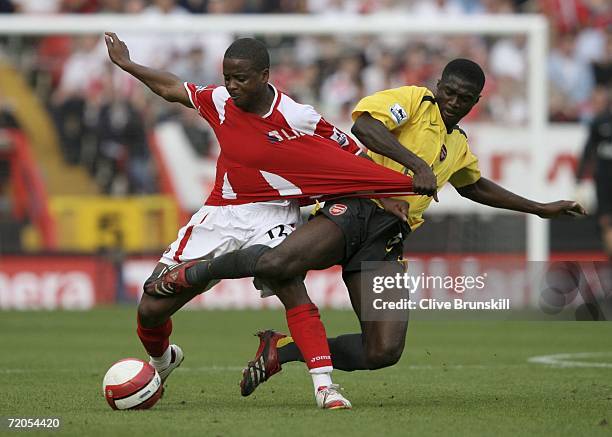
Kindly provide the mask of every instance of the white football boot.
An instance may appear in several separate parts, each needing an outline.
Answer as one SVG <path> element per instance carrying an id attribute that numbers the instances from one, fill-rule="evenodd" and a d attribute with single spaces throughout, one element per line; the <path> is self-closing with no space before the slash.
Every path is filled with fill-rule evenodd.
<path id="1" fill-rule="evenodd" d="M 166 380 L 173 371 L 180 366 L 184 359 L 184 355 L 182 349 L 178 345 L 172 344 L 170 345 L 171 353 L 171 357 L 170 364 L 166 367 L 162 369 L 156 368 L 160 376 L 162 384 L 164 384 Z M 155 367 L 152 360 L 148 363 Z"/>
<path id="2" fill-rule="evenodd" d="M 340 393 L 341 387 L 337 384 L 332 384 L 329 386 L 323 387 L 319 387 L 315 396 L 317 404 L 319 408 L 331 410 L 336 409 L 351 409 L 352 407 L 351 402 Z"/>

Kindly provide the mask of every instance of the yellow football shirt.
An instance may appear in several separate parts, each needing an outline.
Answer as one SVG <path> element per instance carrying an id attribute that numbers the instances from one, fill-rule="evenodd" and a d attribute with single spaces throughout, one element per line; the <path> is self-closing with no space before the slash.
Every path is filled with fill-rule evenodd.
<path id="1" fill-rule="evenodd" d="M 448 132 L 432 93 L 425 87 L 407 86 L 398 88 L 385 90 L 363 98 L 352 112 L 353 122 L 363 113 L 368 113 L 374 118 L 382 122 L 403 146 L 423 159 L 432 169 L 437 178 L 438 191 L 448 181 L 457 188 L 472 184 L 481 177 L 477 158 L 470 150 L 465 133 L 457 125 Z M 409 203 L 408 223 L 413 231 L 424 222 L 423 213 L 432 201 L 432 197 L 415 195 L 400 197 Z M 368 154 L 376 163 L 405 174 L 412 175 L 403 165 L 369 150 Z"/>

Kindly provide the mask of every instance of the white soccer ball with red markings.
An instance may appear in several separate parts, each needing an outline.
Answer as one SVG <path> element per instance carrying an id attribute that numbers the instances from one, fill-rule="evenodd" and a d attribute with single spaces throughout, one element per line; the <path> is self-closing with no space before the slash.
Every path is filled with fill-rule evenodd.
<path id="1" fill-rule="evenodd" d="M 112 365 L 105 375 L 103 381 L 103 391 L 106 399 L 111 408 L 120 410 L 133 409 L 147 409 L 152 407 L 160 398 L 163 390 L 161 379 L 157 371 L 148 363 L 136 358 L 128 358 L 119 361 Z"/>

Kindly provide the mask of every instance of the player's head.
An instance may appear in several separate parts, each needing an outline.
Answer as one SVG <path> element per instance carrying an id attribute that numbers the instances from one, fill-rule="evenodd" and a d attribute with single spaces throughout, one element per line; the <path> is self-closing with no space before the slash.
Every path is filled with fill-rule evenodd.
<path id="1" fill-rule="evenodd" d="M 472 108 L 480 99 L 480 93 L 484 86 L 485 80 L 485 76 L 483 71 L 479 65 L 471 60 L 459 58 L 449 62 L 443 70 L 441 79 L 438 81 L 436 91 L 436 100 L 439 106 L 442 117 L 447 127 L 455 126 L 463 117 L 469 113 Z"/>
<path id="2" fill-rule="evenodd" d="M 262 94 L 266 92 L 269 76 L 269 72 L 270 60 L 268 51 L 265 45 L 261 42 L 252 38 L 241 38 L 233 42 L 228 48 L 225 53 L 223 61 L 223 71 L 225 86 L 236 105 L 242 109 L 248 110 Z"/>

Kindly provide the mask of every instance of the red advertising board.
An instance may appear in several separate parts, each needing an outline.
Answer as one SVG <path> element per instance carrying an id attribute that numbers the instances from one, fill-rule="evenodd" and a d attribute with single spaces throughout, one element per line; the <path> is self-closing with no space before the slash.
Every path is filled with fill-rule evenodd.
<path id="1" fill-rule="evenodd" d="M 111 262 L 98 257 L 88 256 L 0 256 L 0 309 L 16 309 L 20 310 L 41 309 L 47 310 L 58 309 L 71 309 L 78 310 L 89 309 L 95 305 L 112 303 L 116 301 L 117 274 L 115 268 Z"/>

